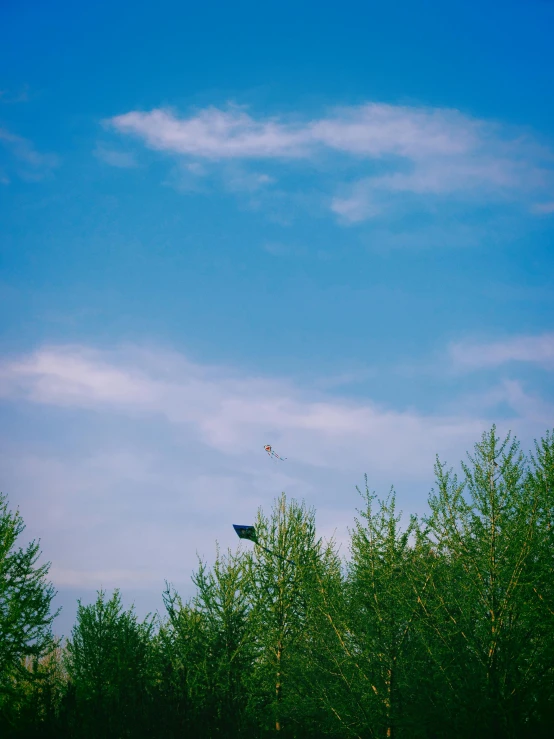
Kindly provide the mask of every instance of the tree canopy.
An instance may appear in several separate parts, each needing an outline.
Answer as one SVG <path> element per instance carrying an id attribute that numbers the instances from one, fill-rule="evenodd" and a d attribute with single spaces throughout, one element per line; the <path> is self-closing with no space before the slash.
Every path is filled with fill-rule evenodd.
<path id="1" fill-rule="evenodd" d="M 186 603 L 168 582 L 164 594 L 165 613 L 139 620 L 133 610 L 124 611 L 118 589 L 109 597 L 101 590 L 94 604 L 79 607 L 70 639 L 61 646 L 51 637 L 53 588 L 47 582 L 48 565 L 37 566 L 38 544 L 16 549 L 14 544 L 24 527 L 19 513 L 10 513 L 5 497 L 0 501 L 0 734 L 15 737 L 238 737 L 312 737 L 396 739 L 524 739 L 551 736 L 554 713 L 554 434 L 547 432 L 528 456 L 510 435 L 500 441 L 494 427 L 483 435 L 457 473 L 438 458 L 426 514 L 402 526 L 394 489 L 381 499 L 370 489 L 367 477 L 349 536 L 349 553 L 341 556 L 335 542 L 317 536 L 316 511 L 282 493 L 268 513 L 260 509 L 253 521 L 253 533 L 233 551 L 216 551 L 213 566 L 201 560 L 193 576 L 195 595 Z"/>

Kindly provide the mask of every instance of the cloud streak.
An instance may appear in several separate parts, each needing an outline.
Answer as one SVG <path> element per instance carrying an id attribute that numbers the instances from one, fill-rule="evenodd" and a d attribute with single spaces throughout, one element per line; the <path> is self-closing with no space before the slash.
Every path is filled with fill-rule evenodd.
<path id="1" fill-rule="evenodd" d="M 6 129 L 0 128 L 0 143 L 11 155 L 15 162 L 17 171 L 20 177 L 25 180 L 32 181 L 41 180 L 59 165 L 59 158 L 52 154 L 43 154 L 37 151 L 31 141 L 12 133 Z"/>
<path id="2" fill-rule="evenodd" d="M 134 168 L 138 166 L 136 159 L 133 153 L 111 149 L 99 144 L 95 149 L 94 153 L 97 158 L 110 166 L 123 169 Z"/>
<path id="3" fill-rule="evenodd" d="M 157 109 L 147 112 L 132 111 L 109 119 L 104 123 L 120 133 L 137 137 L 152 149 L 199 160 L 218 162 L 233 160 L 272 160 L 277 162 L 317 160 L 321 166 L 333 167 L 333 157 L 339 156 L 359 168 L 362 164 L 372 171 L 369 176 L 355 178 L 353 183 L 342 187 L 343 192 L 332 197 L 331 208 L 343 221 L 353 223 L 381 214 L 386 203 L 407 193 L 421 197 L 429 195 L 500 198 L 545 196 L 553 190 L 552 153 L 529 138 L 500 125 L 470 117 L 456 110 L 370 103 L 365 105 L 340 108 L 319 119 L 303 121 L 278 118 L 256 119 L 237 106 L 222 110 L 214 107 L 206 108 L 188 117 L 180 117 L 170 110 Z M 543 205 L 534 207 L 540 213 Z"/>
<path id="4" fill-rule="evenodd" d="M 449 351 L 451 360 L 457 369 L 469 371 L 473 370 L 497 367 L 510 362 L 519 362 L 539 365 L 547 369 L 554 369 L 554 333 L 546 333 L 538 336 L 519 336 L 500 341 L 488 343 L 479 343 L 461 342 L 452 344 Z"/>
<path id="5" fill-rule="evenodd" d="M 0 396 L 58 407 L 101 410 L 140 417 L 157 416 L 173 426 L 185 427 L 193 431 L 205 445 L 233 458 L 250 453 L 264 443 L 264 434 L 271 430 L 273 442 L 297 450 L 303 463 L 320 467 L 349 468 L 368 459 L 373 468 L 383 471 L 393 468 L 399 460 L 397 449 L 400 445 L 407 474 L 427 473 L 427 467 L 435 452 L 453 439 L 474 437 L 482 425 L 473 419 L 430 417 L 378 407 L 371 403 L 351 403 L 319 394 L 307 399 L 299 388 L 277 379 L 233 377 L 232 373 L 191 363 L 179 355 L 157 353 L 136 349 L 112 354 L 81 347 L 49 347 L 23 358 L 3 363 L 0 367 Z"/>
<path id="6" fill-rule="evenodd" d="M 399 156 L 417 160 L 433 155 L 452 156 L 466 153 L 479 143 L 479 132 L 485 125 L 469 119 L 456 111 L 419 109 L 379 104 L 370 104 L 358 107 L 341 109 L 328 118 L 304 123 L 288 123 L 276 119 L 256 120 L 236 106 L 224 111 L 214 107 L 207 108 L 188 118 L 179 118 L 169 110 L 155 109 L 149 112 L 134 111 L 109 119 L 106 123 L 121 132 L 138 136 L 151 148 L 216 160 L 222 159 L 271 158 L 307 158 L 313 156 L 317 149 L 322 147 L 363 157 Z"/>

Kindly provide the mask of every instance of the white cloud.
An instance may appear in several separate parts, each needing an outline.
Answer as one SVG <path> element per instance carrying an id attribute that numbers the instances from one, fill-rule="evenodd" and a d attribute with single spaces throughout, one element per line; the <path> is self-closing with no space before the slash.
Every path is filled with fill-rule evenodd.
<path id="1" fill-rule="evenodd" d="M 454 156 L 467 153 L 479 145 L 479 131 L 485 127 L 484 123 L 470 119 L 457 111 L 420 108 L 411 108 L 380 104 L 369 104 L 357 107 L 340 109 L 327 118 L 303 123 L 284 122 L 277 119 L 256 120 L 238 106 L 223 110 L 213 107 L 207 108 L 188 118 L 179 118 L 169 110 L 155 109 L 149 112 L 134 111 L 110 119 L 105 123 L 123 133 L 133 134 L 143 139 L 151 148 L 210 159 L 281 158 L 312 157 L 317 148 L 326 148 L 365 157 L 397 156 L 417 160 L 433 155 Z"/>
<path id="2" fill-rule="evenodd" d="M 351 187 L 348 195 L 344 197 L 334 197 L 331 202 L 331 210 L 339 216 L 341 220 L 347 223 L 358 223 L 381 214 L 385 206 L 378 202 L 373 180 L 366 178 L 357 182 Z"/>
<path id="3" fill-rule="evenodd" d="M 351 403 L 312 383 L 309 390 L 282 379 L 241 375 L 229 368 L 197 364 L 171 351 L 131 346 L 105 351 L 79 346 L 52 346 L 0 361 L 0 397 L 23 415 L 26 435 L 1 430 L 0 476 L 11 505 L 20 507 L 30 539 L 40 537 L 45 558 L 53 562 L 52 576 L 55 586 L 76 588 L 113 587 L 149 589 L 162 592 L 164 579 L 185 584 L 196 564 L 196 551 L 211 559 L 217 538 L 223 548 L 238 545 L 230 524 L 252 522 L 259 504 L 267 510 L 281 491 L 316 506 L 321 531 L 330 535 L 336 527 L 341 541 L 360 501 L 355 490 L 367 470 L 371 488 L 385 495 L 392 483 L 398 486 L 400 507 L 408 513 L 424 510 L 436 453 L 454 465 L 491 424 L 483 415 L 484 403 L 434 414 L 382 407 L 365 398 Z M 512 382 L 488 403 L 507 401 L 514 409 L 514 417 L 499 424 L 501 434 L 509 428 L 541 433 L 547 420 L 545 407 Z M 285 462 L 272 462 L 262 450 L 266 442 L 289 459 Z"/>
<path id="4" fill-rule="evenodd" d="M 196 365 L 174 355 L 159 356 L 142 351 L 133 350 L 112 355 L 80 347 L 52 347 L 42 349 L 27 357 L 2 364 L 0 368 L 0 396 L 57 406 L 110 411 L 137 416 L 160 416 L 173 425 L 191 428 L 206 445 L 226 455 L 240 456 L 263 444 L 264 429 L 272 429 L 275 442 L 296 450 L 302 463 L 323 467 L 348 468 L 364 459 L 381 472 L 394 468 L 400 453 L 410 475 L 427 472 L 427 465 L 437 449 L 453 436 L 473 437 L 480 427 L 480 423 L 469 419 L 431 417 L 379 408 L 371 403 L 349 403 L 321 395 L 308 400 L 292 385 L 275 380 L 255 378 L 235 378 L 222 372 Z"/>
<path id="5" fill-rule="evenodd" d="M 527 423 L 534 424 L 544 430 L 551 429 L 553 425 L 552 420 L 554 417 L 554 406 L 537 395 L 526 392 L 521 382 L 511 380 L 507 380 L 502 383 L 501 390 L 502 400 L 508 404 L 518 415 L 525 418 Z"/>
<path id="6" fill-rule="evenodd" d="M 512 200 L 515 195 L 527 197 L 529 193 L 547 186 L 549 178 L 534 162 L 511 160 L 505 156 L 496 156 L 494 151 L 483 151 L 482 146 L 457 157 L 427 158 L 413 159 L 411 172 L 393 172 L 389 174 L 361 179 L 352 185 L 347 196 L 333 198 L 330 208 L 347 222 L 355 223 L 379 215 L 387 204 L 399 199 L 403 195 L 461 197 L 465 200 L 481 202 L 485 196 L 487 200 Z M 548 212 L 534 205 L 533 212 Z"/>
<path id="7" fill-rule="evenodd" d="M 408 107 L 382 104 L 368 104 L 363 106 L 338 109 L 335 114 L 326 119 L 314 122 L 308 128 L 313 141 L 335 149 L 357 155 L 372 157 L 397 156 L 415 160 L 425 159 L 430 156 L 454 156 L 466 154 L 479 144 L 480 130 L 484 128 L 484 123 L 469 118 L 455 110 Z"/>
<path id="8" fill-rule="evenodd" d="M 169 110 L 155 109 L 149 112 L 134 111 L 109 119 L 106 124 L 122 133 L 138 136 L 151 148 L 193 158 L 215 161 L 228 160 L 322 160 L 325 154 L 341 155 L 357 165 L 364 162 L 372 169 L 370 176 L 360 177 L 331 200 L 331 208 L 343 221 L 355 223 L 381 214 L 384 204 L 407 193 L 420 196 L 439 195 L 459 195 L 471 199 L 482 198 L 531 197 L 535 194 L 551 193 L 553 188 L 552 153 L 530 139 L 499 125 L 467 116 L 456 110 L 373 104 L 341 108 L 322 118 L 302 122 L 274 118 L 256 119 L 237 106 L 222 110 L 211 107 L 183 119 Z M 548 203 L 531 208 L 536 212 L 548 212 Z"/>
<path id="9" fill-rule="evenodd" d="M 178 119 L 169 111 L 157 109 L 147 113 L 135 111 L 112 118 L 107 123 L 123 133 L 133 134 L 143 138 L 149 147 L 174 153 L 192 155 L 209 159 L 291 157 L 306 155 L 306 135 L 302 128 L 296 129 L 271 120 L 258 122 L 237 107 L 225 112 L 213 107 L 199 112 L 196 116 L 186 119 Z"/>
<path id="10" fill-rule="evenodd" d="M 510 362 L 524 362 L 536 364 L 554 370 L 554 333 L 547 333 L 537 336 L 519 336 L 500 341 L 488 343 L 479 343 L 459 342 L 450 346 L 450 358 L 456 368 L 466 370 L 494 367 Z"/>
<path id="11" fill-rule="evenodd" d="M 523 382 L 511 379 L 503 379 L 484 390 L 465 392 L 448 402 L 448 409 L 453 415 L 462 409 L 466 413 L 473 415 L 482 415 L 485 411 L 489 416 L 505 418 L 507 409 L 512 417 L 517 417 L 517 421 L 512 422 L 507 428 L 517 433 L 520 439 L 524 438 L 528 443 L 532 439 L 544 434 L 545 430 L 552 428 L 552 420 L 554 416 L 554 405 L 543 397 L 528 390 Z"/>

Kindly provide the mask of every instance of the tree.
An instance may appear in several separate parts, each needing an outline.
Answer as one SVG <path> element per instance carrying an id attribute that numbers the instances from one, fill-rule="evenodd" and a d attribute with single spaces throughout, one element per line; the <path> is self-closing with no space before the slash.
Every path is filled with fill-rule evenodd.
<path id="1" fill-rule="evenodd" d="M 293 499 L 289 504 L 284 493 L 276 501 L 269 519 L 259 510 L 255 527 L 259 543 L 250 559 L 250 581 L 257 652 L 253 668 L 251 709 L 262 721 L 261 731 L 269 731 L 272 724 L 276 731 L 294 735 L 294 726 L 302 728 L 303 712 L 310 710 L 313 690 L 309 685 L 305 641 L 307 635 L 308 607 L 311 589 L 314 582 L 313 566 L 319 555 L 320 543 L 316 540 L 315 513 Z"/>
<path id="2" fill-rule="evenodd" d="M 394 492 L 381 501 L 366 487 L 351 536 L 350 560 L 342 561 L 333 543 L 316 538 L 315 512 L 281 494 L 267 517 L 260 508 L 246 552 L 217 554 L 211 569 L 202 560 L 193 578 L 197 593 L 186 603 L 167 585 L 164 597 L 168 618 L 138 622 L 133 610 L 124 612 L 117 589 L 109 600 L 101 590 L 94 605 L 78 607 L 77 620 L 65 649 L 52 640 L 49 609 L 53 589 L 44 582 L 48 566 L 37 568 L 38 546 L 15 550 L 15 542 L 23 527 L 19 514 L 9 514 L 3 499 L 0 508 L 0 733 L 12 739 L 56 738 L 193 737 L 200 739 L 280 736 L 292 739 L 466 739 L 546 739 L 552 734 L 554 707 L 554 433 L 535 443 L 534 455 L 524 456 L 509 434 L 501 443 L 492 427 L 478 443 L 459 477 L 436 459 L 436 487 L 429 496 L 430 513 L 401 530 Z"/>
<path id="3" fill-rule="evenodd" d="M 165 726 L 163 736 L 186 733 L 202 736 L 240 737 L 248 732 L 246 713 L 248 698 L 247 686 L 254 649 L 251 628 L 251 610 L 244 557 L 239 554 L 222 556 L 218 549 L 215 563 L 210 571 L 202 560 L 192 580 L 197 585 L 197 593 L 189 603 L 183 603 L 179 595 L 167 585 L 163 596 L 169 618 L 162 625 L 157 639 L 158 647 L 159 698 L 166 707 L 165 713 L 173 713 L 176 720 Z"/>
<path id="4" fill-rule="evenodd" d="M 211 710 L 213 706 L 211 701 L 210 684 L 211 659 L 207 647 L 210 641 L 207 637 L 208 627 L 206 616 L 191 602 L 183 603 L 179 595 L 167 583 L 163 597 L 168 616 L 161 625 L 156 640 L 156 654 L 158 682 L 156 702 L 160 709 L 160 737 L 178 737 L 186 735 L 201 737 L 208 736 L 214 720 Z"/>
<path id="5" fill-rule="evenodd" d="M 442 682 L 441 693 L 450 705 L 450 715 L 458 720 L 445 728 L 445 736 L 521 737 L 525 731 L 532 695 L 528 688 L 535 678 L 542 648 L 539 643 L 543 631 L 533 603 L 533 584 L 537 575 L 536 560 L 540 549 L 539 526 L 540 500 L 517 442 L 508 436 L 501 444 L 493 427 L 475 447 L 475 456 L 468 455 L 471 464 L 462 464 L 464 476 L 461 480 L 437 460 L 435 468 L 438 490 L 429 497 L 431 512 L 426 519 L 430 541 L 438 559 L 431 573 L 430 587 L 419 595 L 426 626 L 422 631 Z"/>
<path id="6" fill-rule="evenodd" d="M 32 541 L 25 549 L 16 547 L 16 541 L 25 528 L 24 522 L 18 511 L 10 512 L 6 496 L 0 494 L 0 716 L 4 723 L 13 724 L 12 706 L 18 691 L 18 679 L 30 677 L 25 667 L 25 658 L 41 658 L 55 648 L 51 627 L 52 623 L 59 612 L 51 614 L 51 603 L 55 593 L 52 584 L 45 582 L 51 563 L 36 566 L 40 555 L 39 543 Z M 38 672 L 34 678 L 41 679 Z"/>
<path id="7" fill-rule="evenodd" d="M 408 542 L 417 525 L 413 519 L 405 532 L 399 530 L 400 515 L 396 515 L 394 491 L 374 509 L 375 495 L 369 492 L 366 478 L 366 488 L 362 496 L 365 504 L 351 534 L 351 559 L 347 567 L 347 577 L 340 593 L 340 578 L 335 574 L 333 591 L 328 577 L 323 593 L 322 611 L 329 625 L 320 627 L 326 637 L 318 639 L 316 650 L 324 659 L 321 686 L 325 699 L 344 736 L 395 737 L 407 724 L 402 698 L 413 677 L 413 633 L 417 602 L 411 590 L 409 571 L 414 562 Z M 406 736 L 416 736 L 413 729 Z"/>
<path id="8" fill-rule="evenodd" d="M 15 701 L 17 719 L 10 735 L 15 738 L 60 739 L 64 734 L 65 723 L 61 709 L 67 678 L 63 664 L 63 648 L 58 641 L 55 648 L 42 656 L 27 657 L 21 662 L 26 670 L 17 679 L 17 697 Z"/>
<path id="9" fill-rule="evenodd" d="M 538 511 L 535 542 L 532 557 L 532 578 L 529 589 L 529 612 L 534 622 L 533 635 L 534 660 L 529 666 L 529 672 L 519 691 L 520 701 L 532 705 L 528 712 L 529 734 L 536 737 L 547 737 L 554 722 L 554 531 L 554 433 L 548 432 L 539 442 L 535 441 L 535 455 L 531 455 L 531 467 L 529 475 L 529 483 L 538 499 Z"/>
<path id="10" fill-rule="evenodd" d="M 115 590 L 111 599 L 106 601 L 104 592 L 99 590 L 96 602 L 88 606 L 78 605 L 77 620 L 67 645 L 67 669 L 71 691 L 75 697 L 76 713 L 73 718 L 74 729 L 79 737 L 97 736 L 114 737 L 148 735 L 148 707 L 152 693 L 151 656 L 150 641 L 153 629 L 153 621 L 148 616 L 142 624 L 138 622 L 133 608 L 127 612 L 123 611 L 119 591 Z"/>
<path id="11" fill-rule="evenodd" d="M 250 733 L 247 724 L 248 685 L 255 649 L 252 622 L 251 594 L 249 590 L 246 557 L 241 554 L 234 555 L 230 552 L 223 557 L 218 550 L 213 569 L 208 571 L 205 563 L 201 562 L 198 570 L 192 578 L 197 588 L 197 594 L 193 602 L 203 618 L 204 627 L 203 634 L 204 649 L 209 658 L 209 669 L 206 676 L 209 684 L 211 714 L 220 737 L 237 737 Z"/>
<path id="12" fill-rule="evenodd" d="M 307 600 L 306 619 L 302 640 L 296 646 L 305 657 L 301 663 L 305 698 L 302 715 L 304 736 L 329 736 L 344 737 L 349 735 L 351 726 L 343 710 L 345 703 L 342 692 L 349 689 L 344 679 L 348 670 L 345 664 L 350 656 L 346 643 L 348 636 L 348 600 L 344 567 L 332 539 L 326 543 L 318 542 L 308 566 L 303 568 L 304 592 Z M 307 710 L 309 704 L 311 711 Z"/>

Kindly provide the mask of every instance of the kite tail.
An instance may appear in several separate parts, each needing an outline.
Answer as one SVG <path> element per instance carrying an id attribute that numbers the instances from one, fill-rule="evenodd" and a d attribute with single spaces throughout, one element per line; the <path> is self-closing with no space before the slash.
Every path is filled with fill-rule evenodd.
<path id="1" fill-rule="evenodd" d="M 262 545 L 258 543 L 259 546 L 267 552 L 274 556 L 275 556 L 281 559 L 294 565 L 295 565 L 295 562 L 284 557 Z"/>

